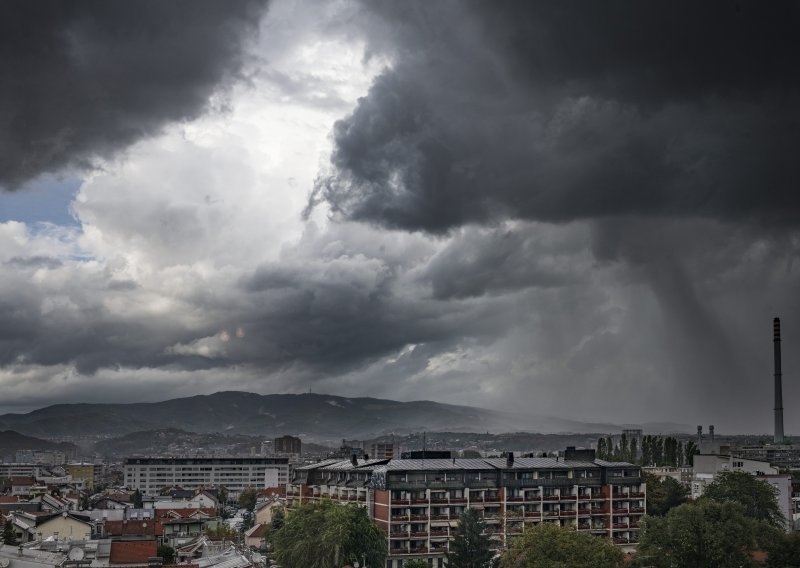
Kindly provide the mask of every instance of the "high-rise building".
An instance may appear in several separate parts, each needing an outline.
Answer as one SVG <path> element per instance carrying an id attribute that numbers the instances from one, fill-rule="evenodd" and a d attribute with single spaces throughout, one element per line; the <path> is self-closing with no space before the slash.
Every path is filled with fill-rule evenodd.
<path id="1" fill-rule="evenodd" d="M 569 459 L 574 453 L 567 452 L 567 459 L 555 458 L 409 459 L 366 459 L 355 457 L 344 461 L 335 459 L 296 468 L 292 482 L 287 487 L 287 500 L 290 508 L 304 502 L 327 499 L 342 503 L 355 503 L 366 507 L 372 520 L 388 534 L 388 568 L 398 568 L 408 559 L 421 559 L 435 568 L 443 567 L 446 553 L 460 514 L 467 508 L 478 510 L 486 526 L 485 531 L 498 551 L 538 523 L 549 522 L 591 534 L 610 538 L 620 546 L 638 542 L 640 520 L 645 513 L 645 487 L 639 466 L 593 459 Z"/>
<path id="2" fill-rule="evenodd" d="M 293 457 L 297 457 L 301 456 L 302 444 L 301 438 L 288 435 L 280 437 L 273 440 L 273 452 L 275 456 Z"/>

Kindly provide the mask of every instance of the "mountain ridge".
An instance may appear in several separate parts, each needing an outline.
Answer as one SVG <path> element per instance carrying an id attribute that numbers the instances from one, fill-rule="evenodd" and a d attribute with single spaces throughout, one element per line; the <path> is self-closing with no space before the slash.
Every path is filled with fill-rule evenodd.
<path id="1" fill-rule="evenodd" d="M 0 428 L 13 429 L 37 436 L 78 436 L 95 434 L 120 435 L 138 431 L 169 428 L 176 428 L 198 432 L 224 432 L 234 434 L 261 435 L 266 437 L 286 434 L 301 435 L 310 440 L 329 441 L 345 438 L 372 438 L 390 433 L 405 433 L 423 430 L 438 431 L 526 431 L 554 433 L 565 432 L 605 432 L 619 430 L 619 425 L 509 412 L 423 400 L 405 402 L 368 397 L 346 397 L 313 393 L 291 394 L 259 394 L 240 391 L 222 391 L 208 395 L 198 395 L 156 402 L 56 404 L 23 414 L 17 413 L 0 415 Z"/>

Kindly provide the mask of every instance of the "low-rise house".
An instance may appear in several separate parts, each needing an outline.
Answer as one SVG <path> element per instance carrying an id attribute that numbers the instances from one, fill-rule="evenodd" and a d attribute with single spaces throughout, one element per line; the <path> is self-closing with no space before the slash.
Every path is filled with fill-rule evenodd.
<path id="1" fill-rule="evenodd" d="M 261 502 L 256 504 L 255 511 L 255 522 L 261 524 L 271 524 L 275 510 L 284 508 L 285 504 L 285 500 L 281 499 L 272 499 L 270 500 Z"/>
<path id="2" fill-rule="evenodd" d="M 246 546 L 254 548 L 261 548 L 265 543 L 265 535 L 269 525 L 259 523 L 244 532 L 244 542 Z"/>
<path id="3" fill-rule="evenodd" d="M 180 547 L 199 537 L 203 534 L 208 518 L 196 518 L 176 518 L 164 520 L 163 525 L 164 529 L 163 538 L 163 543 L 175 548 Z"/>
<path id="4" fill-rule="evenodd" d="M 52 536 L 58 539 L 90 539 L 95 532 L 94 524 L 88 516 L 66 511 L 58 513 L 52 513 L 48 515 L 39 516 L 37 520 L 36 529 L 37 538 L 44 539 Z"/>
<path id="5" fill-rule="evenodd" d="M 15 476 L 11 478 L 11 496 L 29 496 L 33 487 L 36 486 L 36 481 L 34 477 L 26 476 Z"/>

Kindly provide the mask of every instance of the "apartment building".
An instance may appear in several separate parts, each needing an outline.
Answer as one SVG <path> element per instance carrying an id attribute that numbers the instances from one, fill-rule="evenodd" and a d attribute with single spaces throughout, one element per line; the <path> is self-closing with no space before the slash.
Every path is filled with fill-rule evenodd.
<path id="1" fill-rule="evenodd" d="M 621 546 L 638 542 L 640 520 L 645 513 L 645 487 L 639 466 L 593 459 L 570 459 L 569 452 L 567 459 L 553 458 L 463 459 L 331 460 L 297 468 L 287 491 L 288 506 L 320 499 L 331 499 L 344 503 L 355 502 L 367 508 L 371 517 L 388 534 L 388 553 L 387 568 L 399 568 L 405 560 L 416 558 L 424 560 L 434 567 L 441 567 L 460 514 L 467 508 L 478 509 L 486 525 L 486 533 L 499 549 L 537 523 L 550 522 L 610 539 Z"/>
<path id="2" fill-rule="evenodd" d="M 148 495 L 157 495 L 162 488 L 170 486 L 178 486 L 184 489 L 195 489 L 204 487 L 223 486 L 227 489 L 230 498 L 235 499 L 242 490 L 249 487 L 261 488 L 285 484 L 289 481 L 289 459 L 284 457 L 211 457 L 177 458 L 153 457 L 155 458 L 127 458 L 123 464 L 125 485 L 131 489 L 137 489 Z"/>

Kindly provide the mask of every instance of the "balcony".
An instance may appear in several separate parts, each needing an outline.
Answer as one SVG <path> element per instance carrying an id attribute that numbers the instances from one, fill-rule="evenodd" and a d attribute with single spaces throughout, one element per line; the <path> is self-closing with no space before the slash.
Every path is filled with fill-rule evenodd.
<path id="1" fill-rule="evenodd" d="M 449 501 L 445 498 L 431 498 L 430 501 L 431 504 L 447 504 L 448 502 Z"/>
<path id="2" fill-rule="evenodd" d="M 431 530 L 430 533 L 430 537 L 433 538 L 446 538 L 450 535 L 448 535 L 448 531 L 444 530 Z"/>
<path id="3" fill-rule="evenodd" d="M 628 510 L 632 513 L 644 513 L 645 511 L 645 509 L 641 507 L 632 507 Z"/>
<path id="4" fill-rule="evenodd" d="M 521 502 L 523 501 L 523 497 L 518 496 L 515 496 L 511 497 L 507 497 L 506 500 L 508 502 Z"/>
<path id="5" fill-rule="evenodd" d="M 390 533 L 390 539 L 408 539 L 408 533 L 406 532 L 394 532 Z"/>
<path id="6" fill-rule="evenodd" d="M 391 519 L 392 522 L 408 522 L 410 519 L 408 515 L 398 515 L 396 516 L 392 516 Z"/>
<path id="7" fill-rule="evenodd" d="M 410 554 L 424 554 L 428 553 L 429 548 L 425 547 L 420 547 L 422 548 L 411 548 L 410 550 Z"/>
<path id="8" fill-rule="evenodd" d="M 411 499 L 411 503 L 412 505 L 417 504 L 426 504 L 426 506 L 429 502 L 427 498 L 423 499 L 417 498 L 413 499 Z"/>
<path id="9" fill-rule="evenodd" d="M 547 501 L 556 501 L 560 499 L 560 496 L 556 495 L 544 495 L 542 498 L 542 500 Z"/>
<path id="10" fill-rule="evenodd" d="M 626 531 L 629 527 L 627 523 L 615 523 L 611 526 L 615 529 L 626 529 Z"/>
<path id="11" fill-rule="evenodd" d="M 613 510 L 613 514 L 620 515 L 625 515 L 629 513 L 629 509 L 627 508 L 614 508 Z"/>
<path id="12" fill-rule="evenodd" d="M 541 518 L 542 514 L 541 512 L 535 511 L 527 511 L 523 514 L 525 518 Z"/>
<path id="13" fill-rule="evenodd" d="M 465 504 L 467 503 L 467 499 L 462 497 L 459 497 L 455 498 L 450 498 L 449 503 L 452 504 Z"/>
<path id="14" fill-rule="evenodd" d="M 446 521 L 451 517 L 448 515 L 429 515 L 429 519 L 432 521 Z"/>
<path id="15" fill-rule="evenodd" d="M 563 510 L 561 511 L 560 512 L 561 516 L 574 516 L 576 515 L 576 511 L 572 510 Z"/>
<path id="16" fill-rule="evenodd" d="M 429 531 L 414 531 L 416 532 L 411 532 L 411 537 L 422 538 L 427 538 L 429 533 L 427 532 Z"/>
<path id="17" fill-rule="evenodd" d="M 484 502 L 500 502 L 500 496 L 498 495 L 494 495 L 492 496 L 487 496 L 484 498 Z"/>
<path id="18" fill-rule="evenodd" d="M 411 521 L 425 521 L 429 519 L 429 515 L 425 514 L 421 515 L 417 514 L 418 515 L 411 515 Z"/>
<path id="19" fill-rule="evenodd" d="M 629 495 L 630 498 L 643 498 L 645 497 L 645 493 L 643 492 L 630 492 Z"/>
<path id="20" fill-rule="evenodd" d="M 391 500 L 391 504 L 394 505 L 409 505 L 411 500 L 407 499 L 398 499 L 392 498 Z"/>

